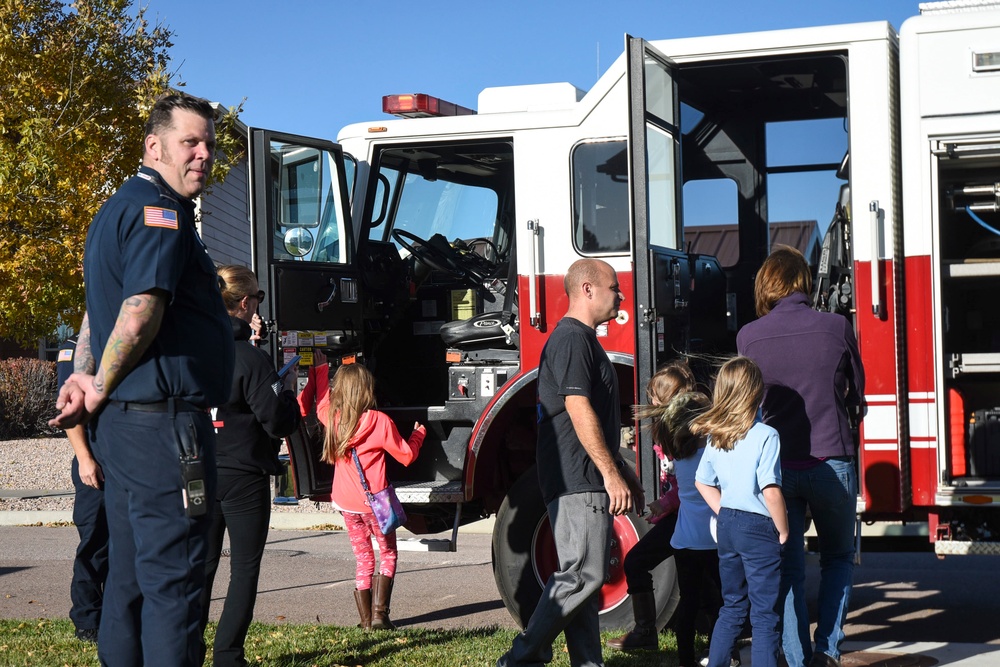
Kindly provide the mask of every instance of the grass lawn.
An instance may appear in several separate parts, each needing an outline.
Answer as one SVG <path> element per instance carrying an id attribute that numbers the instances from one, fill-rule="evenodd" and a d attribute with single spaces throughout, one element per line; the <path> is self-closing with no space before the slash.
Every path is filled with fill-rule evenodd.
<path id="1" fill-rule="evenodd" d="M 416 629 L 364 632 L 359 629 L 322 625 L 268 625 L 253 623 L 246 644 L 247 659 L 249 663 L 281 667 L 383 666 L 387 667 L 421 665 L 436 667 L 485 667 L 494 665 L 496 660 L 510 645 L 517 632 L 508 629 L 486 628 L 463 630 L 438 630 Z M 97 664 L 96 646 L 76 640 L 70 620 L 22 620 L 0 619 L 0 666 L 67 667 Z M 660 637 L 660 651 L 627 654 L 606 648 L 604 654 L 607 667 L 676 667 L 675 639 L 672 633 L 662 633 Z M 564 641 L 561 635 L 554 645 L 554 666 L 570 665 Z M 206 635 L 210 647 L 216 625 L 211 624 Z M 705 648 L 704 637 L 699 637 L 698 650 Z M 609 633 L 603 639 L 618 635 Z M 205 664 L 211 665 L 210 655 Z"/>

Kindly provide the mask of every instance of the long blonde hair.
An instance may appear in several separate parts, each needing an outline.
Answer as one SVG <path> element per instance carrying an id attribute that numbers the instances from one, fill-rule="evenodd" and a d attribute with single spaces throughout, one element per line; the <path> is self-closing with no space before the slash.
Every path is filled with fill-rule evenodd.
<path id="1" fill-rule="evenodd" d="M 333 464 L 336 460 L 346 457 L 350 449 L 350 441 L 354 436 L 362 414 L 366 411 L 375 408 L 375 378 L 365 366 L 356 363 L 339 366 L 332 380 L 327 427 L 325 431 L 324 445 L 322 461 Z"/>
<path id="2" fill-rule="evenodd" d="M 738 441 L 744 438 L 753 425 L 763 397 L 764 386 L 761 372 L 758 366 L 748 358 L 740 356 L 731 359 L 722 365 L 717 376 L 713 393 L 713 404 L 711 408 L 694 419 L 690 425 L 691 432 L 697 435 L 710 435 L 712 446 L 724 450 L 732 450 Z"/>
<path id="3" fill-rule="evenodd" d="M 633 405 L 633 414 L 637 420 L 649 419 L 649 430 L 654 442 L 666 448 L 671 446 L 672 435 L 663 418 L 668 404 L 678 394 L 693 391 L 697 385 L 693 372 L 685 360 L 677 359 L 662 367 L 647 382 L 646 392 L 650 405 Z"/>

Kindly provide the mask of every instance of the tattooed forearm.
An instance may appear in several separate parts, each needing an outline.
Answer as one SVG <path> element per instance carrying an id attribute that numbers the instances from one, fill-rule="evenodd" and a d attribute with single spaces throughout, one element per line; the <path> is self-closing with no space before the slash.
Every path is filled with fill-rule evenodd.
<path id="1" fill-rule="evenodd" d="M 89 374 L 94 374 L 96 369 L 96 364 L 91 350 L 89 316 L 85 313 L 82 321 L 75 353 L 74 354 L 74 372 Z"/>
<path id="2" fill-rule="evenodd" d="M 167 302 L 166 298 L 162 293 L 157 292 L 149 294 L 140 294 L 128 298 L 123 303 L 113 330 L 102 353 L 101 362 L 95 377 L 94 385 L 98 392 L 105 396 L 111 393 L 134 367 L 154 339 L 160 327 Z"/>

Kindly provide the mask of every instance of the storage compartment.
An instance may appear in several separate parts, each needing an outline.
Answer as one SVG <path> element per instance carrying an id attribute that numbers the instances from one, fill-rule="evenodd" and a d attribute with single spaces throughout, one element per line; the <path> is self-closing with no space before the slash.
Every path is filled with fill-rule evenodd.
<path id="1" fill-rule="evenodd" d="M 967 470 L 970 477 L 984 478 L 993 477 L 1000 477 L 1000 408 L 975 410 L 969 418 L 968 424 L 966 448 Z"/>
<path id="2" fill-rule="evenodd" d="M 1000 143 L 995 138 L 982 137 L 973 139 L 939 140 L 934 148 L 938 169 L 941 326 L 945 368 L 945 384 L 951 395 L 949 475 L 950 479 L 974 483 L 1000 480 L 1000 314 L 996 305 L 1000 294 L 1000 181 Z"/>

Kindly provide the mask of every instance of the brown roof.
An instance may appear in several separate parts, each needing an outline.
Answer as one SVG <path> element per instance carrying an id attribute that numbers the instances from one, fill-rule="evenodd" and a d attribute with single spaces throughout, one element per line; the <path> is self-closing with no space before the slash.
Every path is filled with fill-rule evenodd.
<path id="1" fill-rule="evenodd" d="M 684 239 L 685 249 L 689 252 L 716 256 L 723 267 L 728 267 L 736 264 L 739 256 L 738 225 L 699 225 L 684 227 Z M 818 261 L 821 241 L 816 220 L 803 221 L 775 222 L 770 224 L 771 247 L 780 244 L 792 246 L 801 251 L 812 266 Z"/>

